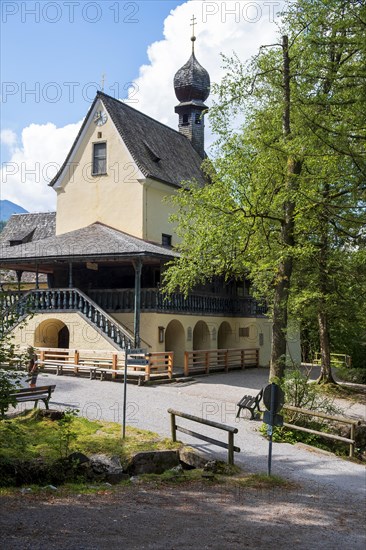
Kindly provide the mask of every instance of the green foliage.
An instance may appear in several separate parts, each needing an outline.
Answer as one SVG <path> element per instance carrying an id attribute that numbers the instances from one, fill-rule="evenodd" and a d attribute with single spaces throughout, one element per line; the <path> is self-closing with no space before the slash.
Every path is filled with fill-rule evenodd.
<path id="1" fill-rule="evenodd" d="M 366 367 L 360 368 L 352 368 L 342 367 L 337 369 L 337 374 L 342 381 L 349 382 L 359 384 L 366 384 Z"/>
<path id="2" fill-rule="evenodd" d="M 340 414 L 340 410 L 334 405 L 334 400 L 323 394 L 318 391 L 318 387 L 310 381 L 310 371 L 294 367 L 286 370 L 284 378 L 279 382 L 285 394 L 285 404 L 300 408 L 321 412 L 332 415 Z M 286 422 L 293 423 L 295 422 L 303 426 L 309 425 L 314 423 L 314 418 L 308 417 L 292 411 L 285 411 Z M 318 425 L 318 420 L 315 421 Z"/>
<path id="3" fill-rule="evenodd" d="M 353 342 L 360 342 L 362 312 L 365 306 L 365 237 L 363 229 L 366 223 L 365 100 L 365 5 L 359 1 L 319 0 L 298 0 L 289 2 L 284 14 L 281 34 L 289 38 L 288 96 L 284 96 L 285 74 L 283 59 L 286 49 L 279 44 L 263 48 L 249 63 L 244 64 L 235 56 L 223 59 L 226 75 L 220 84 L 212 87 L 217 99 L 209 114 L 212 126 L 217 135 L 215 158 L 204 165 L 211 182 L 204 189 L 190 184 L 173 199 L 181 243 L 178 248 L 182 256 L 171 265 L 165 277 L 165 288 L 170 293 L 178 287 L 185 292 L 217 275 L 237 278 L 250 277 L 256 296 L 265 297 L 269 304 L 278 337 L 285 338 L 288 313 L 304 322 L 303 329 L 310 349 L 319 349 L 319 340 L 328 364 L 321 365 L 326 375 L 330 376 L 329 355 L 332 347 L 350 354 L 348 347 L 340 347 L 353 330 Z M 287 128 L 283 126 L 285 114 L 288 119 Z"/>
<path id="4" fill-rule="evenodd" d="M 16 402 L 15 397 L 11 395 L 16 389 L 20 387 L 20 382 L 21 376 L 18 372 L 1 369 L 0 372 L 0 417 L 3 418 L 6 412 L 10 406 L 15 406 Z"/>
<path id="5" fill-rule="evenodd" d="M 69 455 L 71 451 L 71 444 L 77 440 L 77 433 L 73 427 L 73 420 L 77 415 L 79 411 L 76 409 L 65 410 L 63 417 L 57 421 L 56 439 L 56 443 L 57 449 L 59 453 L 60 458 L 65 458 Z"/>
<path id="6" fill-rule="evenodd" d="M 136 452 L 171 448 L 175 449 L 180 446 L 170 440 L 159 437 L 156 433 L 127 426 L 126 439 L 122 440 L 120 424 L 100 421 L 90 421 L 84 418 L 76 416 L 77 411 L 68 411 L 63 420 L 53 421 L 41 415 L 38 408 L 8 420 L 0 420 L 0 439 L 2 443 L 0 450 L 0 458 L 13 459 L 21 455 L 23 459 L 36 459 L 40 458 L 54 460 L 65 456 L 69 453 L 77 450 L 86 454 L 103 453 L 110 455 L 117 455 L 125 462 Z"/>

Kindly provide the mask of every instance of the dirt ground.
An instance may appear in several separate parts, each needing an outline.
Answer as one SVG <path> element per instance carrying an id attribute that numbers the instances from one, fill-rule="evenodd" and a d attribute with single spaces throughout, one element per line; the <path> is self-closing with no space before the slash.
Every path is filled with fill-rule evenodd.
<path id="1" fill-rule="evenodd" d="M 38 494 L 16 492 L 9 496 L 2 496 L 0 518 L 1 548 L 5 550 L 40 550 L 45 548 L 62 550 L 137 549 L 175 550 L 180 549 L 269 549 L 323 549 L 348 548 L 364 550 L 366 542 L 365 535 L 364 506 L 352 502 L 352 495 L 340 495 L 329 486 L 317 487 L 313 484 L 299 486 L 243 488 L 236 479 L 221 484 L 205 480 L 178 484 L 132 483 L 128 486 L 105 487 L 95 494 L 66 496 L 47 490 Z"/>

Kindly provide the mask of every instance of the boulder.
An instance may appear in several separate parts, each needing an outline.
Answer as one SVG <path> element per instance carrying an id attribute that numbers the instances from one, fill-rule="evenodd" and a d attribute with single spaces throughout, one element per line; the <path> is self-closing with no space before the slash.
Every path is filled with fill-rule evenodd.
<path id="1" fill-rule="evenodd" d="M 162 451 L 140 452 L 133 456 L 128 465 L 127 470 L 130 475 L 151 474 L 149 473 L 160 474 L 167 470 L 169 470 L 179 465 L 179 456 L 177 451 L 171 450 L 164 450 Z"/>
<path id="2" fill-rule="evenodd" d="M 192 448 L 188 446 L 183 446 L 179 451 L 179 458 L 181 463 L 185 469 L 189 469 L 196 468 L 202 469 L 210 459 L 209 460 L 209 456 Z"/>
<path id="3" fill-rule="evenodd" d="M 118 456 L 109 457 L 102 454 L 96 454 L 89 457 L 89 478 L 112 483 L 117 483 L 121 481 L 129 479 L 129 475 L 124 471 Z"/>

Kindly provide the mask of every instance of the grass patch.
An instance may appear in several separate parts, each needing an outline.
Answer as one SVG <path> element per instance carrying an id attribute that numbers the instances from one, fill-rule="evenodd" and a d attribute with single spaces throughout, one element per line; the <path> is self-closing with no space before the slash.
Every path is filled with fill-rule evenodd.
<path id="1" fill-rule="evenodd" d="M 0 450 L 0 486 L 20 485 L 25 482 L 28 486 L 33 483 L 40 485 L 54 484 L 58 486 L 67 482 L 82 481 L 88 477 L 84 470 L 80 469 L 77 462 L 73 462 L 67 458 L 72 452 L 78 452 L 86 455 L 99 454 L 118 457 L 125 468 L 131 457 L 138 452 L 171 449 L 177 449 L 182 445 L 165 438 L 160 437 L 155 433 L 131 427 L 126 427 L 126 438 L 122 439 L 121 426 L 117 423 L 97 421 L 90 421 L 84 418 L 76 416 L 72 413 L 66 413 L 61 420 L 52 420 L 44 415 L 38 410 L 32 410 L 10 419 L 0 420 L 0 439 L 2 443 Z"/>
<path id="2" fill-rule="evenodd" d="M 243 488 L 264 489 L 269 489 L 276 488 L 280 487 L 286 489 L 294 489 L 296 486 L 296 484 L 276 475 L 258 474 L 248 474 L 250 475 L 241 476 L 233 478 L 235 485 Z"/>
<path id="3" fill-rule="evenodd" d="M 12 419 L 0 421 L 0 438 L 2 442 L 0 453 L 0 458 L 6 459 L 21 458 L 25 460 L 40 458 L 53 460 L 60 458 L 66 453 L 77 451 L 87 454 L 102 453 L 108 455 L 118 455 L 124 464 L 135 452 L 179 448 L 180 444 L 174 443 L 168 439 L 159 437 L 156 433 L 126 426 L 126 439 L 121 438 L 121 426 L 117 423 L 97 421 L 90 421 L 81 417 L 72 417 L 65 428 L 60 421 L 53 421 L 40 415 L 38 410 L 32 410 Z M 73 436 L 66 441 L 67 435 Z"/>

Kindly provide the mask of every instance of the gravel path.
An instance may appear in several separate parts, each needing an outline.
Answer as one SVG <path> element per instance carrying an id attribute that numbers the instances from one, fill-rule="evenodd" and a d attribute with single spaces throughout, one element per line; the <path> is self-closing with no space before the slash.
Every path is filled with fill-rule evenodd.
<path id="1" fill-rule="evenodd" d="M 133 483 L 99 491 L 93 495 L 63 496 L 46 490 L 37 494 L 18 492 L 0 497 L 1 512 L 0 517 L 1 548 L 5 550 L 42 550 L 46 548 L 58 550 L 138 550 L 142 549 L 157 550 L 198 549 L 222 550 L 261 549 L 332 550 L 339 547 L 365 550 L 365 467 L 301 445 L 275 444 L 273 448 L 273 473 L 295 482 L 289 487 L 243 487 L 237 482 L 212 485 L 208 482 L 171 486 Z M 237 401 L 246 393 L 256 394 L 267 382 L 268 372 L 265 368 L 200 378 L 191 383 L 164 385 L 149 387 L 128 386 L 127 424 L 155 431 L 164 436 L 170 436 L 169 407 L 238 427 L 235 444 L 241 447 L 234 460 L 248 472 L 267 472 L 268 443 L 257 431 L 260 423 L 235 418 Z M 42 374 L 38 380 L 57 385 L 52 406 L 62 408 L 74 406 L 87 418 L 121 421 L 123 405 L 123 385 L 119 383 L 94 381 L 78 378 Z M 225 453 L 218 448 L 192 440 L 180 433 L 181 439 L 225 459 Z M 365 416 L 365 406 L 346 403 L 348 415 Z M 217 432 L 212 434 L 207 427 L 207 434 L 217 438 Z"/>
<path id="2" fill-rule="evenodd" d="M 241 448 L 241 453 L 235 453 L 235 463 L 241 466 L 248 471 L 265 473 L 267 469 L 268 443 L 258 432 L 261 423 L 244 419 L 236 420 L 236 403 L 246 393 L 256 394 L 259 389 L 267 383 L 268 369 L 249 369 L 244 371 L 238 371 L 198 378 L 194 382 L 151 386 L 127 385 L 127 424 L 154 431 L 163 436 L 170 436 L 170 420 L 167 411 L 169 407 L 218 422 L 238 427 L 239 433 L 235 435 L 235 444 Z M 365 466 L 335 457 L 331 454 L 299 444 L 295 445 L 274 443 L 273 450 L 272 473 L 296 481 L 311 480 L 314 492 L 327 490 L 331 492 L 341 490 L 345 498 L 350 498 L 353 504 L 357 501 L 364 503 L 366 488 Z M 99 419 L 122 422 L 123 400 L 123 384 L 114 382 L 42 374 L 37 382 L 57 383 L 52 405 L 61 407 L 70 406 L 77 407 L 82 415 L 91 419 Z M 222 458 L 226 459 L 226 451 L 180 433 L 178 438 L 208 453 L 218 455 Z M 366 418 L 366 406 L 355 403 L 351 405 L 346 401 L 348 415 Z M 200 425 L 204 433 L 212 437 L 226 439 L 225 433 Z M 198 432 L 197 426 L 180 418 L 179 423 Z"/>

